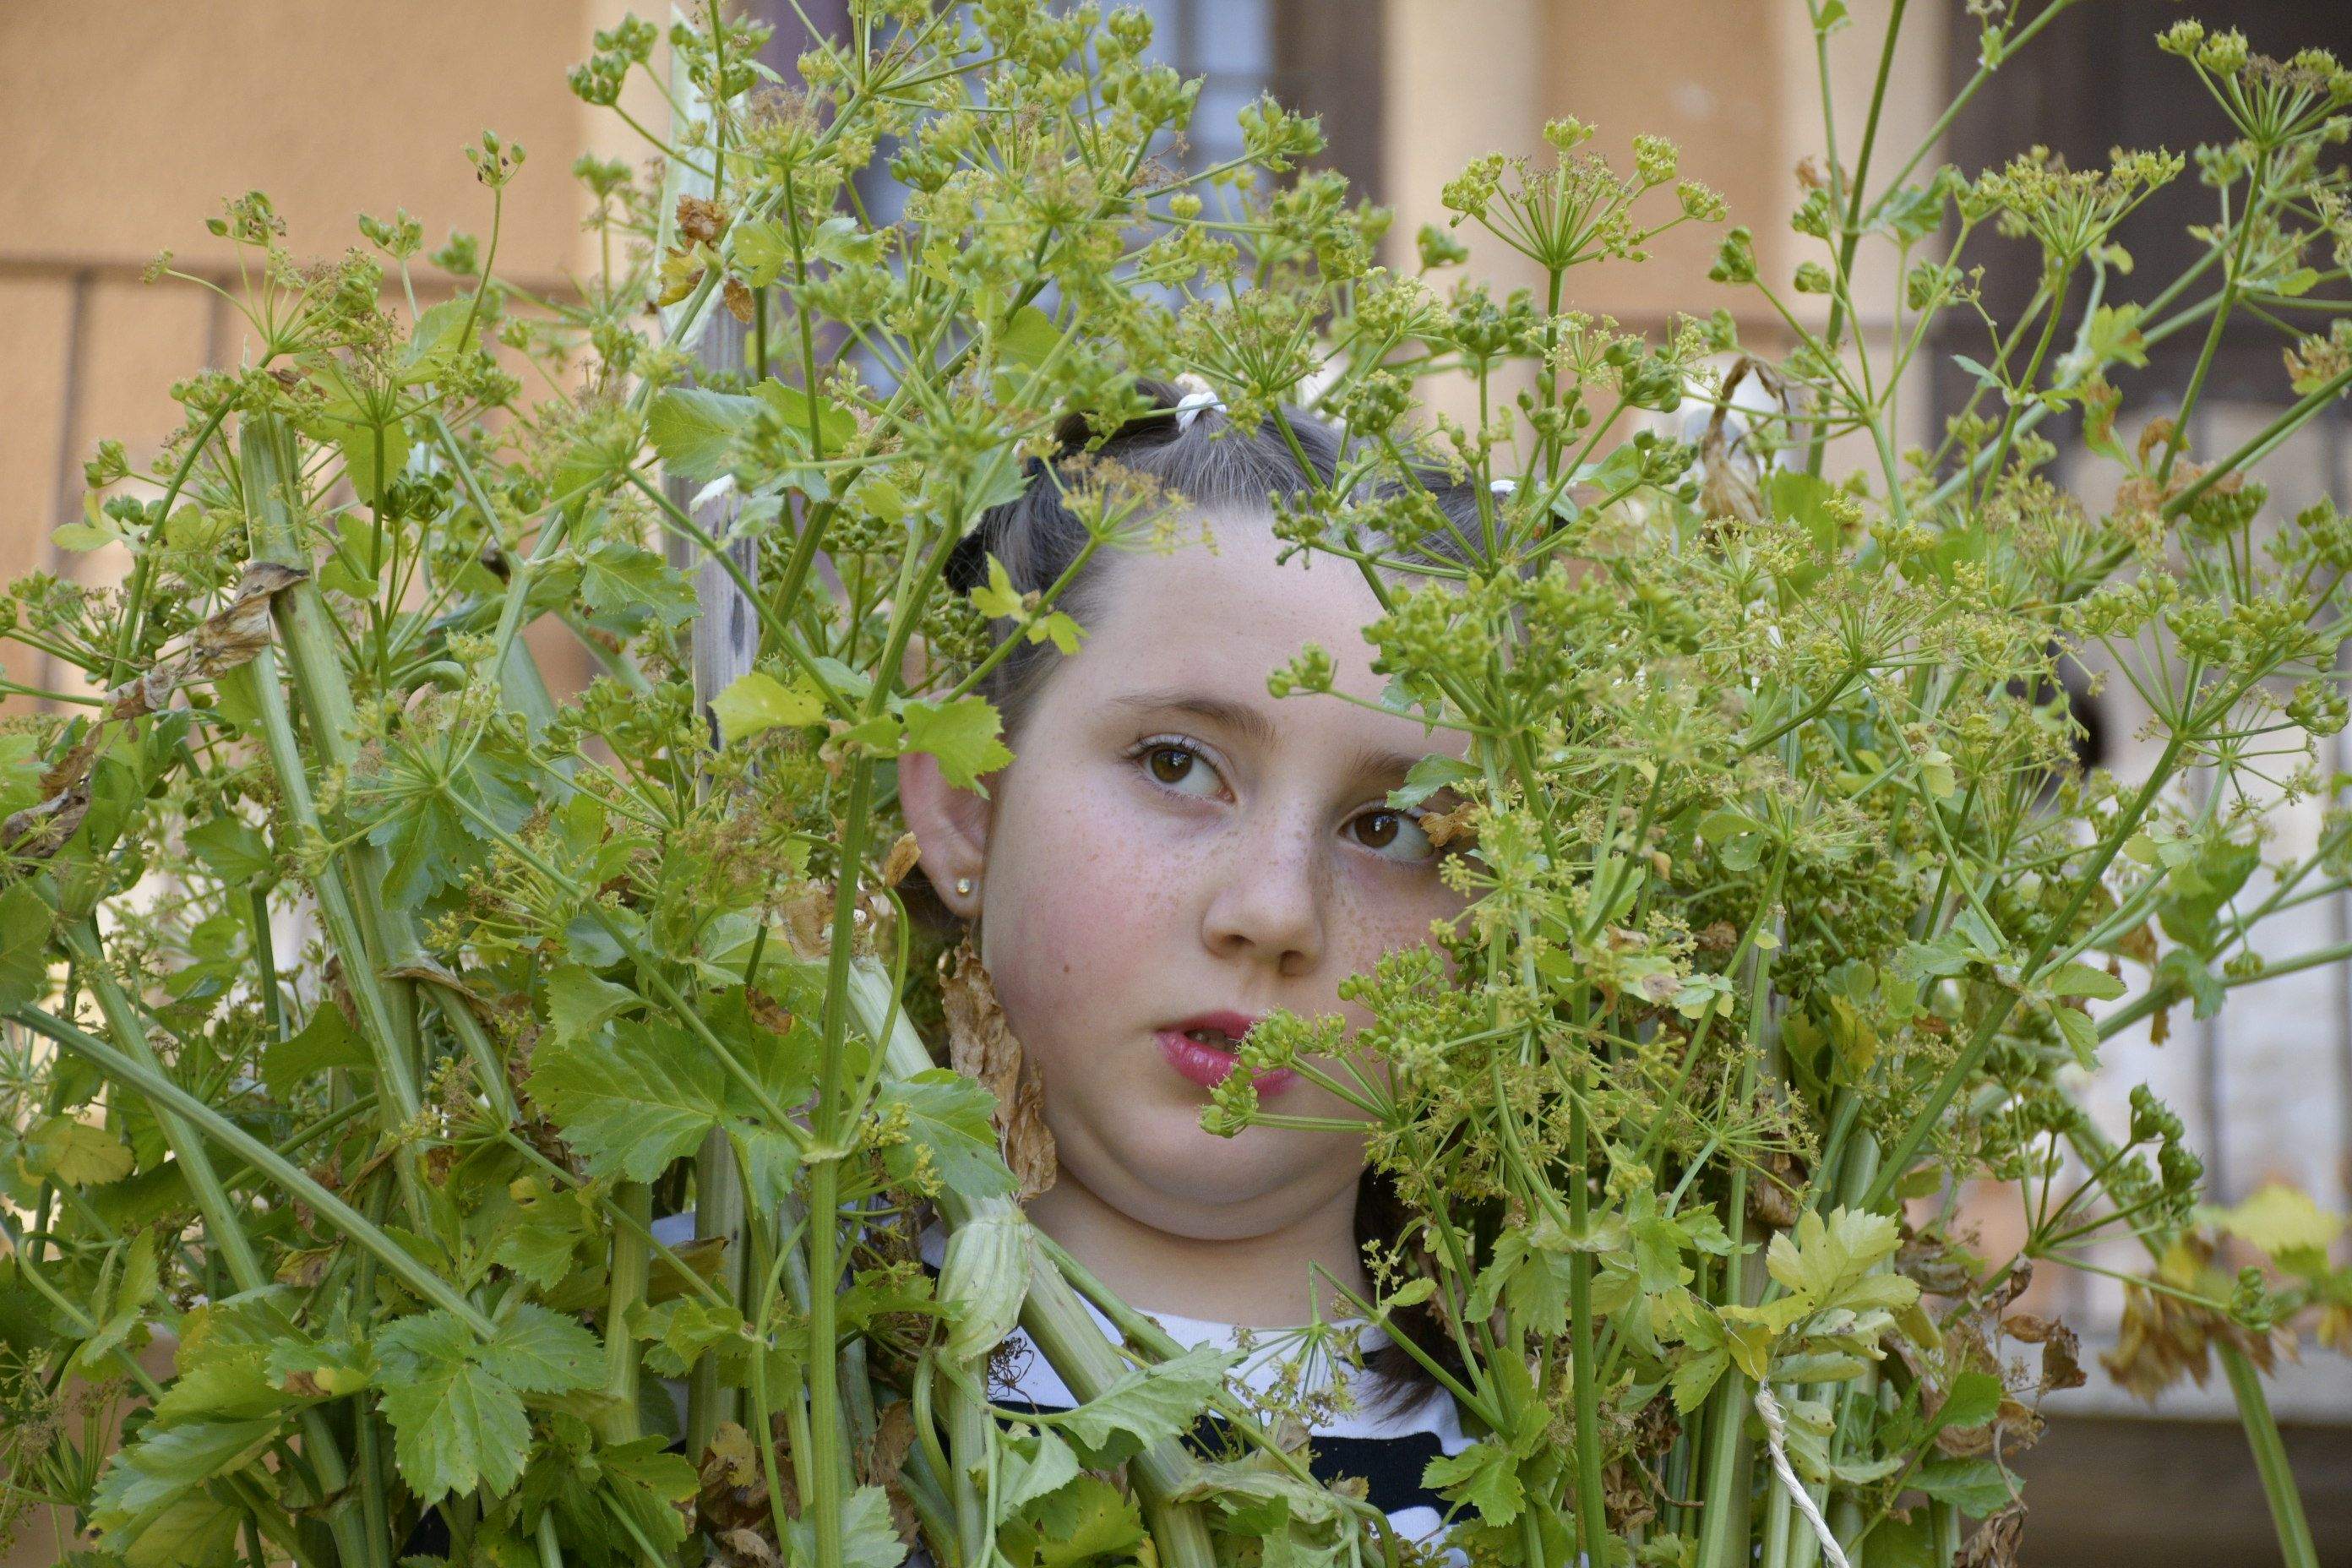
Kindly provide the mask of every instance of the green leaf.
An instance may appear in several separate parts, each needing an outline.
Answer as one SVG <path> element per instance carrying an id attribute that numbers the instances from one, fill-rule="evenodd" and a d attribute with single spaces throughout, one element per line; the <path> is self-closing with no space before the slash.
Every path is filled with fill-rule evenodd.
<path id="1" fill-rule="evenodd" d="M 1080 1568 L 1084 1565 L 1123 1565 L 1135 1563 L 1146 1536 L 1135 1500 L 1097 1477 L 1087 1475 L 1049 1493 L 1032 1506 L 1033 1518 L 1011 1521 L 1000 1531 L 998 1545 L 1015 1568 Z"/>
<path id="2" fill-rule="evenodd" d="M 648 414 L 648 437 L 670 474 L 695 482 L 709 481 L 728 470 L 727 453 L 734 435 L 750 420 L 757 406 L 751 397 L 695 388 L 672 387 L 656 395 Z"/>
<path id="3" fill-rule="evenodd" d="M 239 1528 L 246 1516 L 244 1510 L 221 1503 L 206 1493 L 187 1491 L 157 1514 L 122 1548 L 121 1560 L 126 1568 L 229 1568 L 238 1561 L 236 1547 Z M 79 1564 L 82 1553 L 62 1560 L 68 1564 Z"/>
<path id="4" fill-rule="evenodd" d="M 225 882 L 236 886 L 275 879 L 275 860 L 268 842 L 258 829 L 226 813 L 188 830 L 184 837 L 186 847 Z"/>
<path id="5" fill-rule="evenodd" d="M 895 1568 L 906 1559 L 908 1550 L 895 1531 L 888 1495 L 879 1486 L 866 1485 L 854 1489 L 842 1504 L 840 1561 L 844 1568 Z M 814 1521 L 803 1517 L 787 1520 L 787 1532 L 793 1545 L 793 1563 L 814 1563 L 816 1556 Z"/>
<path id="6" fill-rule="evenodd" d="M 817 226 L 811 236 L 810 247 L 819 258 L 839 266 L 870 267 L 880 258 L 882 245 L 881 234 L 861 230 L 855 217 L 845 213 L 829 217 Z"/>
<path id="7" fill-rule="evenodd" d="M 987 555 L 988 579 L 987 584 L 974 586 L 966 596 L 975 608 L 992 619 L 1020 616 L 1025 608 L 1024 596 L 1016 591 L 1003 563 L 992 552 Z"/>
<path id="8" fill-rule="evenodd" d="M 2004 1393 L 2001 1379 L 1982 1371 L 1965 1372 L 1956 1378 L 1946 1399 L 1935 1416 L 1933 1430 L 1970 1430 L 1990 1422 L 1997 1414 Z"/>
<path id="9" fill-rule="evenodd" d="M 1454 1455 L 1432 1458 L 1423 1470 L 1423 1486 L 1440 1491 L 1450 1500 L 1472 1504 L 1488 1526 L 1506 1526 L 1517 1519 L 1524 1505 L 1525 1495 L 1517 1472 L 1517 1460 L 1508 1449 L 1493 1441 L 1479 1441 Z"/>
<path id="10" fill-rule="evenodd" d="M 978 782 L 981 775 L 1003 768 L 1013 757 L 1000 740 L 1001 720 L 996 709 L 984 698 L 973 693 L 943 707 L 923 700 L 909 699 L 905 705 L 905 750 L 929 752 L 939 759 L 943 777 L 957 787 L 972 791 L 987 799 L 989 791 Z"/>
<path id="11" fill-rule="evenodd" d="M 0 893 L 0 1007 L 13 1007 L 39 1002 L 48 990 L 47 949 L 54 919 L 53 911 L 29 882 L 20 881 Z"/>
<path id="12" fill-rule="evenodd" d="M 285 1101 L 299 1085 L 331 1068 L 372 1070 L 374 1063 L 362 1037 L 352 1028 L 338 1004 L 323 1000 L 300 1032 L 271 1044 L 264 1053 L 262 1074 L 265 1085 L 273 1098 Z"/>
<path id="13" fill-rule="evenodd" d="M 1871 1306 L 1897 1307 L 1917 1298 L 1918 1284 L 1898 1274 L 1871 1275 L 1872 1268 L 1892 1258 L 1901 1243 L 1895 1218 L 1839 1206 L 1826 1218 L 1810 1208 L 1800 1215 L 1795 1231 L 1776 1234 L 1767 1252 L 1767 1270 L 1790 1291 L 1790 1300 L 1807 1310 L 1819 1311 L 1843 1306 L 1858 1311 Z"/>
<path id="14" fill-rule="evenodd" d="M 71 1366 L 87 1375 L 100 1375 L 110 1369 L 106 1358 L 123 1344 L 140 1325 L 159 1290 L 160 1281 L 154 1231 L 142 1231 L 122 1252 L 119 1273 L 114 1257 L 110 1257 L 101 1273 L 99 1298 L 89 1312 L 97 1321 L 96 1330 L 74 1352 Z"/>
<path id="15" fill-rule="evenodd" d="M 192 1489 L 242 1466 L 266 1447 L 278 1429 L 275 1419 L 234 1421 L 196 1421 L 164 1426 L 152 1424 L 118 1455 L 99 1483 L 93 1498 L 91 1521 L 103 1531 L 127 1531 L 146 1516 L 158 1512 Z"/>
<path id="16" fill-rule="evenodd" d="M 49 1176 L 76 1186 L 100 1185 L 127 1177 L 134 1167 L 133 1152 L 102 1127 L 79 1121 L 68 1114 L 50 1117 L 26 1137 L 23 1147 L 26 1167 L 35 1176 Z"/>
<path id="17" fill-rule="evenodd" d="M 343 457 L 346 478 L 361 502 L 372 504 L 377 500 L 379 479 L 386 487 L 402 478 L 412 445 L 404 421 L 395 416 L 378 422 L 379 415 L 348 394 L 332 393 L 309 423 L 317 437 L 335 443 Z"/>
<path id="18" fill-rule="evenodd" d="M 1165 1362 L 1130 1370 L 1096 1397 L 1055 1418 L 1055 1426 L 1073 1437 L 1090 1468 L 1101 1468 L 1118 1463 L 1152 1444 L 1189 1430 L 1213 1394 L 1222 1387 L 1224 1373 L 1238 1358 L 1236 1353 L 1203 1344 Z"/>
<path id="19" fill-rule="evenodd" d="M 607 1020 L 642 1005 L 642 999 L 629 988 L 604 980 L 581 964 L 563 964 L 551 971 L 547 977 L 546 991 L 552 1040 L 569 1043 L 579 1041 L 595 1034 Z"/>
<path id="20" fill-rule="evenodd" d="M 732 259 L 744 282 L 755 289 L 772 285 L 793 258 L 789 229 L 781 219 L 765 219 L 735 223 L 730 230 Z"/>
<path id="21" fill-rule="evenodd" d="M 2082 1067 L 2087 1070 L 2096 1068 L 2098 1036 L 2096 1025 L 2087 1015 L 2070 1007 L 2061 1005 L 2053 1008 L 2052 1013 L 2061 1037 Z"/>
<path id="22" fill-rule="evenodd" d="M 798 727 L 816 722 L 824 716 L 824 700 L 813 688 L 799 680 L 789 688 L 763 672 L 753 670 L 738 678 L 710 700 L 710 708 L 719 726 L 722 742 L 730 744 L 777 726 Z"/>
<path id="23" fill-rule="evenodd" d="M 804 437 L 811 423 L 811 397 L 804 390 L 771 376 L 752 388 L 752 396 L 778 415 L 786 429 Z M 820 395 L 814 399 L 816 431 L 828 454 L 837 453 L 857 436 L 856 416 Z"/>
<path id="24" fill-rule="evenodd" d="M 619 635 L 635 635 L 657 619 L 664 626 L 676 627 L 693 618 L 698 609 L 692 582 L 656 552 L 621 540 L 609 540 L 576 559 L 580 573 L 577 591 L 593 626 Z"/>
<path id="25" fill-rule="evenodd" d="M 215 1348 L 201 1357 L 184 1356 L 179 1376 L 168 1385 L 154 1408 L 157 1422 L 169 1425 L 201 1417 L 222 1419 L 251 1419 L 270 1415 L 299 1401 L 270 1381 L 267 1351 L 258 1344 Z"/>
<path id="26" fill-rule="evenodd" d="M 1077 1479 L 1081 1468 L 1070 1447 L 1051 1430 L 1042 1430 L 1032 1439 L 1010 1439 L 998 1492 L 999 1506 L 1008 1513 L 1016 1511 L 1033 1500 L 1048 1495 Z"/>
<path id="27" fill-rule="evenodd" d="M 1014 1180 L 999 1155 L 997 1136 L 991 1119 L 997 1104 L 991 1091 L 971 1079 L 944 1068 L 931 1068 L 886 1085 L 877 1093 L 877 1114 L 905 1113 L 908 1140 L 884 1147 L 881 1158 L 895 1182 L 908 1183 L 917 1173 L 921 1152 L 928 1152 L 930 1166 L 948 1186 L 972 1196 L 1007 1195 L 1014 1190 Z"/>
<path id="28" fill-rule="evenodd" d="M 1949 1503 L 1967 1515 L 1981 1519 L 2008 1507 L 2014 1499 L 2011 1479 L 1997 1460 L 1989 1458 L 1952 1458 L 1938 1457 L 1928 1460 L 1914 1472 L 1907 1484 L 1936 1500 Z"/>
<path id="29" fill-rule="evenodd" d="M 2097 999 L 2112 999 L 2123 995 L 2127 988 L 2124 982 L 2102 969 L 2079 962 L 2070 962 L 2049 974 L 2047 984 L 2050 994 L 2054 996 L 2086 996 Z"/>
<path id="30" fill-rule="evenodd" d="M 2203 1210 L 2210 1221 L 2274 1258 L 2283 1253 L 2315 1249 L 2324 1255 L 2346 1228 L 2345 1217 L 2322 1210 L 2307 1194 L 2273 1180 L 2234 1207 Z"/>
<path id="31" fill-rule="evenodd" d="M 430 1507 L 449 1492 L 465 1493 L 483 1485 L 494 1495 L 504 1495 L 520 1478 L 531 1433 L 520 1393 L 476 1359 L 477 1343 L 464 1323 L 438 1309 L 397 1321 L 377 1336 L 376 1348 L 383 1365 L 381 1409 L 394 1429 L 396 1464 L 424 1506 Z"/>
<path id="32" fill-rule="evenodd" d="M 1727 1349 L 1718 1347 L 1702 1352 L 1676 1366 L 1671 1379 L 1673 1399 L 1678 1411 L 1686 1416 L 1700 1407 L 1730 1363 Z"/>
<path id="33" fill-rule="evenodd" d="M 604 1352 L 594 1335 L 577 1321 L 528 1302 L 516 1308 L 496 1336 L 476 1352 L 480 1363 L 510 1387 L 525 1393 L 550 1394 L 593 1386 L 604 1376 Z"/>
<path id="34" fill-rule="evenodd" d="M 1032 305 L 1018 310 L 997 336 L 996 346 L 999 361 L 1033 370 L 1043 364 L 1062 339 L 1062 331 L 1041 309 Z"/>
<path id="35" fill-rule="evenodd" d="M 632 1181 L 652 1181 L 670 1161 L 690 1152 L 728 1111 L 721 1068 L 677 1025 L 657 1019 L 616 1021 L 604 1036 L 556 1042 L 534 1052 L 530 1093 L 546 1110 L 594 1176 L 619 1174 Z"/>

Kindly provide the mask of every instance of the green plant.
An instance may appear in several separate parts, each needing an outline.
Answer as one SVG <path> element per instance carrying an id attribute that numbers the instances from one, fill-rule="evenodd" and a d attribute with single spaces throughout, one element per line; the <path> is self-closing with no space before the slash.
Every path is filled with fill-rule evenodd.
<path id="1" fill-rule="evenodd" d="M 1495 158 L 1446 189 L 1476 228 L 1537 263 L 1546 297 L 1434 287 L 1454 232 L 1425 232 L 1418 275 L 1371 265 L 1387 215 L 1295 167 L 1319 146 L 1314 121 L 1264 103 L 1244 116 L 1245 154 L 1189 176 L 1154 161 L 1194 88 L 1146 57 L 1135 14 L 904 0 L 855 6 L 853 35 L 764 86 L 760 27 L 708 16 L 667 33 L 676 113 L 650 181 L 584 160 L 609 265 L 583 299 L 540 300 L 494 276 L 498 226 L 428 258 L 458 283 L 420 310 L 415 223 L 362 220 L 373 252 L 297 266 L 265 197 L 228 203 L 218 228 L 248 255 L 249 367 L 175 388 L 188 422 L 151 473 L 118 446 L 89 464 L 90 508 L 65 542 L 121 542 L 121 592 L 15 584 L 6 634 L 89 678 L 0 736 L 0 1007 L 10 1251 L 0 1262 L 8 1504 L 68 1505 L 99 1533 L 81 1560 L 387 1564 L 437 1511 L 457 1562 L 1360 1562 L 1401 1557 L 1360 1500 L 1326 1489 L 1187 1354 L 1031 1231 L 990 1122 L 994 1102 L 933 1064 L 929 957 L 894 889 L 893 760 L 908 750 L 968 784 L 1009 759 L 974 691 L 1015 637 L 1068 647 L 1084 628 L 1032 595 L 941 588 L 947 554 L 1066 412 L 1134 411 L 1139 374 L 1206 375 L 1241 420 L 1288 399 L 1361 441 L 1339 482 L 1276 521 L 1298 547 L 1354 562 L 1391 704 L 1475 733 L 1390 798 L 1400 809 L 1451 788 L 1450 874 L 1478 899 L 1454 954 L 1466 983 L 1440 983 L 1436 952 L 1394 954 L 1348 992 L 1385 1071 L 1341 1079 L 1300 1059 L 1315 1021 L 1279 1015 L 1251 1036 L 1252 1068 L 1294 1067 L 1359 1105 L 1413 1218 L 1372 1265 L 1386 1320 L 1433 1308 L 1460 1371 L 1429 1358 L 1483 1437 L 1429 1475 L 1461 1504 L 1454 1541 L 1475 1561 L 1948 1562 L 1963 1519 L 2013 1544 L 2021 1512 L 2000 1456 L 2074 1370 L 2063 1326 L 2002 1316 L 2028 1266 L 2106 1233 L 2148 1243 L 2124 1374 L 2153 1385 L 2219 1350 L 2263 1469 L 2288 1561 L 2316 1562 L 2253 1367 L 2306 1308 L 2341 1336 L 2352 1300 L 2335 1226 L 2292 1196 L 2212 1215 L 2177 1119 L 2144 1094 L 2119 1138 L 2069 1098 L 2064 1071 L 2152 1013 L 2201 1015 L 2267 971 L 2250 943 L 2263 915 L 2352 878 L 2312 737 L 2342 727 L 2333 672 L 2352 521 L 2265 516 L 2260 459 L 2352 384 L 2352 339 L 2288 331 L 2295 403 L 2243 447 L 2186 447 L 2203 370 L 2231 319 L 2338 310 L 2352 250 L 2340 169 L 2352 74 L 2317 55 L 2266 60 L 2235 37 L 2175 27 L 2163 41 L 2229 110 L 2240 139 L 2199 152 L 2221 213 L 2189 274 L 2126 292 L 2114 225 L 2183 162 L 2159 153 L 1873 184 L 1877 98 L 1850 177 L 1837 148 L 1796 216 L 1825 325 L 1801 317 L 1733 229 L 1713 276 L 1770 300 L 1794 345 L 1742 363 L 1781 395 L 1736 441 L 1721 419 L 1695 446 L 1632 427 L 1642 413 L 1728 397 L 1705 357 L 1739 348 L 1729 320 L 1688 318 L 1662 343 L 1561 306 L 1578 267 L 1619 263 L 1722 200 L 1639 142 L 1627 175 L 1549 126 L 1547 166 Z M 1894 399 L 1942 313 L 1974 308 L 1972 247 L 1989 230 L 2030 237 L 2042 285 L 1934 451 L 1899 453 Z M 2146 777 L 2080 774 L 2063 664 L 2110 662 L 2155 713 L 2161 755 Z M 992 1414 L 980 1373 L 1017 1316 L 1088 1404 L 1061 1422 Z M 750 604 L 751 673 L 698 694 L 693 579 L 718 572 Z M 2115 431 L 2118 390 L 2147 346 L 2205 332 L 2181 403 L 2136 444 Z M 2016 1183 L 2028 1218 L 2021 1252 L 1971 1254 L 1950 1194 L 1971 1175 Z M 1890 347 L 1846 331 L 1864 243 L 1891 247 L 1901 279 Z M 2121 470 L 2101 510 L 2060 490 L 2046 423 L 2079 414 L 2084 441 Z M 2320 849 L 2249 893 L 2277 799 L 2331 807 Z M 665 39 L 634 17 L 599 40 L 572 85 L 604 104 Z M 521 634 L 568 631 L 602 673 L 557 700 Z M 1105 546 L 1148 524 L 1149 498 L 1113 473 L 1087 493 Z M 1972 92 L 2070 2 L 1988 24 Z M 1455 530 L 1475 571 L 1412 563 L 1362 543 Z M 1203 1114 L 1216 1127 L 1281 1123 L 1237 1073 Z M 1418 388 L 1475 382 L 1480 421 L 1414 417 Z M 671 1248 L 646 1226 L 693 1201 L 725 1237 Z M 472 158 L 497 209 L 523 151 L 487 134 Z M 936 1287 L 914 1263 L 926 1204 L 954 1229 Z M 887 160 L 904 217 L 865 220 L 858 177 Z M 720 310 L 746 330 L 740 366 L 693 360 Z M 2044 1347 L 2038 1387 L 2004 1383 L 2000 1338 Z M 1450 465 L 1477 509 L 1456 520 L 1412 476 Z M 1177 1440 L 1223 1409 L 1242 1451 L 1212 1458 Z M 156 1325 L 183 1346 L 159 1385 L 130 1354 Z M 654 1374 L 692 1378 L 682 1459 Z M 1275 695 L 1314 700 L 1328 661 L 1302 649 Z M 2219 1275 L 2212 1227 L 2276 1265 Z M 1125 1331 L 1125 1357 L 1092 1328 L 1082 1293 Z M 1828 441 L 1853 437 L 1861 464 L 1827 478 Z"/>

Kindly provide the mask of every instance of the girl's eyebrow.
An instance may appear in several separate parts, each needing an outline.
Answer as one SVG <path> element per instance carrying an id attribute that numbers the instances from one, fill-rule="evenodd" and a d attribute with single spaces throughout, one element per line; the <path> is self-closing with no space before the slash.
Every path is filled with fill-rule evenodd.
<path id="1" fill-rule="evenodd" d="M 1127 693 L 1110 700 L 1111 707 L 1138 713 L 1170 711 L 1186 713 L 1223 727 L 1257 745 L 1270 747 L 1276 739 L 1276 725 L 1269 716 L 1252 705 L 1212 695 L 1176 689 L 1160 689 Z M 1349 770 L 1355 776 L 1404 774 L 1423 760 L 1423 754 L 1368 747 L 1356 750 L 1347 760 Z"/>

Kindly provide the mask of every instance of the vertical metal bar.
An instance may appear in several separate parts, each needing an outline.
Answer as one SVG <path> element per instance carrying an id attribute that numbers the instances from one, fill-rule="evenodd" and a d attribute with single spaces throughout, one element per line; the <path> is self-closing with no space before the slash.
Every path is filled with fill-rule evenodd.
<path id="1" fill-rule="evenodd" d="M 2333 965 L 2336 996 L 2333 1031 L 2335 1047 L 2332 1057 L 2339 1119 L 2336 1171 L 2339 1201 L 2352 1201 L 2352 963 Z M 2341 407 L 2332 408 L 2325 421 L 2328 471 L 2321 493 L 2332 495 L 2346 484 L 2347 419 Z M 2329 900 L 2331 940 L 2339 944 L 2352 940 L 2352 894 L 2340 889 Z M 2352 767 L 2352 737 L 2341 730 L 2329 741 L 2331 772 L 2340 773 Z M 2347 678 L 2347 665 L 2343 647 L 2338 645 L 2334 673 L 2339 684 Z"/>
<path id="2" fill-rule="evenodd" d="M 65 526 L 78 520 L 81 486 L 78 481 L 74 458 L 81 420 L 92 274 L 87 268 L 73 274 L 70 289 L 61 388 L 55 477 L 56 515 L 52 527 Z M 31 683 L 50 689 L 68 689 L 53 653 L 40 652 Z M 49 548 L 48 569 L 59 576 L 69 575 L 65 550 L 53 542 Z M 42 699 L 41 708 L 52 706 Z"/>

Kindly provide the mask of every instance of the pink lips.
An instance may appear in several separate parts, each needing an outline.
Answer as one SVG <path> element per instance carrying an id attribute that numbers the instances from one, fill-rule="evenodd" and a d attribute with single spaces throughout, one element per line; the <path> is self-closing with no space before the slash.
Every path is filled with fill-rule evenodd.
<path id="1" fill-rule="evenodd" d="M 1238 1066 L 1235 1053 L 1192 1039 L 1181 1029 L 1158 1030 L 1154 1035 L 1165 1058 L 1181 1076 L 1205 1088 L 1214 1089 Z M 1283 1068 L 1257 1076 L 1256 1086 L 1260 1096 L 1273 1095 L 1288 1087 L 1298 1076 L 1292 1069 Z M 1201 1020 L 1186 1026 L 1223 1028 L 1232 1037 L 1238 1038 L 1247 1026 L 1236 1030 L 1222 1021 Z"/>

